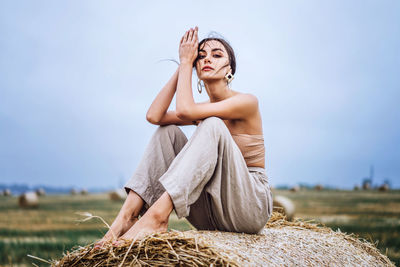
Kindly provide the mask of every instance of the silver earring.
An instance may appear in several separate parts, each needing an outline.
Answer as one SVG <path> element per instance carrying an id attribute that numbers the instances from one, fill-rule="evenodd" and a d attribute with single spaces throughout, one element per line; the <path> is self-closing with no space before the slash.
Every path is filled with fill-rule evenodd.
<path id="1" fill-rule="evenodd" d="M 199 79 L 198 78 L 197 89 L 200 94 L 202 93 L 202 89 L 201 80 Z"/>
<path id="2" fill-rule="evenodd" d="M 226 79 L 228 84 L 234 79 L 234 75 L 230 72 L 225 75 L 225 79 Z"/>

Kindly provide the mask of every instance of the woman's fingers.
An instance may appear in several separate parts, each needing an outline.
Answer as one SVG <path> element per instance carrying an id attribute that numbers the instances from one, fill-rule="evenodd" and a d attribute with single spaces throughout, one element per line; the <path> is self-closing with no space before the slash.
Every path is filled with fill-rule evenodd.
<path id="1" fill-rule="evenodd" d="M 198 44 L 198 28 L 197 25 L 194 29 L 194 38 L 193 39 L 196 44 Z"/>
<path id="2" fill-rule="evenodd" d="M 193 38 L 193 29 L 191 28 L 189 32 L 188 41 L 191 42 Z"/>
<path id="3" fill-rule="evenodd" d="M 194 28 L 190 28 L 190 30 L 186 31 L 182 38 L 180 42 L 182 44 L 184 42 L 188 42 L 197 41 L 198 39 L 198 28 L 197 26 Z"/>
<path id="4" fill-rule="evenodd" d="M 196 26 L 195 28 L 191 28 L 187 31 L 186 31 L 181 40 L 179 51 L 180 60 L 181 62 L 186 61 L 192 61 L 192 62 L 197 58 L 198 50 L 197 52 L 198 46 L 198 27 Z"/>
<path id="5" fill-rule="evenodd" d="M 198 39 L 198 27 L 196 26 L 194 33 L 195 41 L 199 40 Z"/>
<path id="6" fill-rule="evenodd" d="M 186 33 L 182 36 L 181 43 L 181 45 L 184 41 L 185 43 L 185 40 L 187 32 L 184 32 Z"/>
<path id="7" fill-rule="evenodd" d="M 191 31 L 186 31 L 185 35 L 184 36 L 184 42 L 188 41 L 189 33 Z"/>

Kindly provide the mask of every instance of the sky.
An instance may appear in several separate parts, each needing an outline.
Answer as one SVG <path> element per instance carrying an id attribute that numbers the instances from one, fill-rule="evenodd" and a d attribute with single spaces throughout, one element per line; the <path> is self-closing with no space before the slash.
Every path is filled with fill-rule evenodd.
<path id="1" fill-rule="evenodd" d="M 0 183 L 84 187 L 119 187 L 131 177 L 149 141 L 157 126 L 149 124 L 144 117 L 154 98 L 177 68 L 176 64 L 165 59 L 179 59 L 178 48 L 180 39 L 188 28 L 198 26 L 200 39 L 214 31 L 221 35 L 232 45 L 237 57 L 237 68 L 232 87 L 235 91 L 254 94 L 259 99 L 265 141 L 267 174 L 272 185 L 320 184 L 341 188 L 351 188 L 369 174 L 370 165 L 374 167 L 373 183 L 378 185 L 388 178 L 394 187 L 400 187 L 400 4 L 397 0 L 370 1 L 364 0 L 310 1 L 54 1 L 0 1 Z M 207 99 L 205 94 L 199 95 L 196 88 L 197 77 L 193 74 L 193 89 L 196 102 Z M 195 131 L 195 126 L 186 126 L 182 129 L 189 137 Z"/>

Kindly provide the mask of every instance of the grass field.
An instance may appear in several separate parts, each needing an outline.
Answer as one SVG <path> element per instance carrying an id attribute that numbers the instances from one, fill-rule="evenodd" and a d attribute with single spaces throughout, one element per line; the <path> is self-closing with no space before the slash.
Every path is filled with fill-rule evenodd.
<path id="1" fill-rule="evenodd" d="M 100 238 L 107 230 L 100 220 L 94 219 L 80 224 L 76 221 L 83 218 L 75 212 L 88 212 L 103 217 L 109 224 L 117 214 L 122 203 L 109 200 L 106 194 L 79 196 L 46 196 L 40 198 L 40 207 L 33 209 L 19 209 L 16 197 L 0 197 L 0 266 L 32 266 L 32 261 L 41 266 L 41 264 L 25 255 L 30 254 L 46 259 L 53 259 L 60 258 L 63 253 L 75 246 L 88 244 Z M 383 192 L 367 191 L 343 191 L 327 190 L 317 191 L 307 190 L 294 193 L 282 190 L 275 190 L 274 194 L 287 196 L 295 202 L 296 208 L 296 217 L 323 223 L 335 230 L 339 229 L 343 232 L 359 234 L 359 236 L 372 242 L 397 265 L 400 265 L 400 191 Z M 170 221 L 170 229 L 187 230 L 193 228 L 185 219 L 178 220 L 176 216 L 172 215 Z"/>

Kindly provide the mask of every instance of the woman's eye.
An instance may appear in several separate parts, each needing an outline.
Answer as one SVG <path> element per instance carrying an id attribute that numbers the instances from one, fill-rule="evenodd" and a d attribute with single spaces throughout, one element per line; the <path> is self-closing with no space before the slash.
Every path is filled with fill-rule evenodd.
<path id="1" fill-rule="evenodd" d="M 206 57 L 205 55 L 198 55 L 198 59 L 202 59 Z M 217 54 L 213 55 L 213 57 L 218 58 L 223 57 L 220 55 Z"/>

